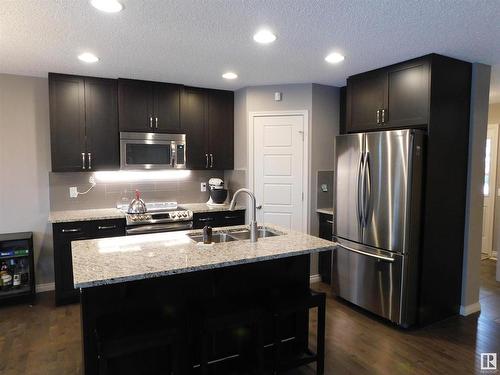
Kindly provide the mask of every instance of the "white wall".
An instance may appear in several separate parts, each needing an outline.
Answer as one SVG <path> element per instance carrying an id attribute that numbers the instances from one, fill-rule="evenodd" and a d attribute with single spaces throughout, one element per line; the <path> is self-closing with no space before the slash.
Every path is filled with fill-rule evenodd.
<path id="1" fill-rule="evenodd" d="M 48 223 L 49 201 L 50 140 L 48 93 L 48 84 L 47 79 L 0 74 L 0 233 L 27 231 L 34 232 L 36 275 L 37 284 L 53 281 L 52 240 L 51 228 Z"/>

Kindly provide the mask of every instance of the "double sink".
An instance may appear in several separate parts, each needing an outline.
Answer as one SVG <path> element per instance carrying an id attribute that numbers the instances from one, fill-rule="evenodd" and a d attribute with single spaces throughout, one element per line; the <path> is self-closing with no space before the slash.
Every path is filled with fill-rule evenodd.
<path id="1" fill-rule="evenodd" d="M 251 234 L 249 229 L 243 229 L 239 230 L 230 230 L 214 232 L 212 235 L 212 242 L 217 243 L 229 242 L 233 241 L 246 240 L 250 239 Z M 258 238 L 265 238 L 277 236 L 282 235 L 282 233 L 263 227 L 258 227 Z M 203 242 L 203 234 L 188 234 L 187 236 L 196 242 Z"/>

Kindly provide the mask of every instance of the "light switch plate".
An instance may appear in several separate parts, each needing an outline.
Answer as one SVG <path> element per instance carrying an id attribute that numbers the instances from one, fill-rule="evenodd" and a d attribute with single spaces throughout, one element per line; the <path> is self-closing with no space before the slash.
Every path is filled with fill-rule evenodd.
<path id="1" fill-rule="evenodd" d="M 78 195 L 77 187 L 70 187 L 69 190 L 70 198 L 76 198 Z"/>
<path id="2" fill-rule="evenodd" d="M 321 188 L 322 192 L 328 192 L 328 185 L 326 184 L 321 184 Z"/>
<path id="3" fill-rule="evenodd" d="M 202 192 L 206 192 L 207 190 L 207 186 L 206 182 L 201 182 L 201 184 L 200 191 Z"/>

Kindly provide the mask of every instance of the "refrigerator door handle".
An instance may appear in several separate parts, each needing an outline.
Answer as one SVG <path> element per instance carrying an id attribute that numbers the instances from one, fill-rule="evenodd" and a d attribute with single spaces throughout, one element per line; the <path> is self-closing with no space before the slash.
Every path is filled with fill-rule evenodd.
<path id="1" fill-rule="evenodd" d="M 362 153 L 359 161 L 357 177 L 357 215 L 360 226 L 363 226 L 363 213 L 364 211 L 362 195 L 363 193 L 363 185 L 364 157 L 364 153 Z"/>
<path id="2" fill-rule="evenodd" d="M 363 203 L 363 210 L 364 227 L 368 226 L 368 222 L 370 213 L 371 193 L 371 186 L 370 163 L 370 153 L 366 151 L 364 160 L 363 177 L 364 181 L 363 188 L 364 188 L 363 195 L 364 202 Z"/>
<path id="3" fill-rule="evenodd" d="M 363 255 L 390 262 L 394 262 L 396 260 L 393 258 L 368 252 L 356 249 L 343 245 L 338 244 L 337 246 L 338 246 L 346 250 L 350 251 Z"/>

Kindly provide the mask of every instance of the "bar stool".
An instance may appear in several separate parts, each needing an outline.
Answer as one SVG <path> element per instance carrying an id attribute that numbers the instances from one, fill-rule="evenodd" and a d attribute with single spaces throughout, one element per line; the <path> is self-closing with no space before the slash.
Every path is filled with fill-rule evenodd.
<path id="1" fill-rule="evenodd" d="M 200 366 L 202 375 L 209 375 L 209 354 L 211 346 L 211 339 L 217 332 L 246 327 L 250 329 L 252 337 L 252 341 L 250 350 L 245 351 L 238 347 L 238 354 L 240 359 L 247 357 L 252 360 L 252 372 L 256 374 L 263 374 L 263 343 L 261 323 L 262 317 L 264 311 L 261 306 L 252 306 L 245 303 L 217 299 L 212 301 L 207 301 L 203 304 L 201 322 L 201 356 Z"/>
<path id="2" fill-rule="evenodd" d="M 280 293 L 271 294 L 269 300 L 268 307 L 273 316 L 274 329 L 273 336 L 274 351 L 273 372 L 276 374 L 282 371 L 315 362 L 317 367 L 316 373 L 320 375 L 324 374 L 324 359 L 325 337 L 326 299 L 326 294 L 321 292 L 316 292 L 310 289 L 306 291 L 288 292 L 280 295 Z M 316 354 L 307 349 L 305 357 L 292 360 L 287 362 L 282 360 L 281 355 L 282 341 L 280 335 L 282 319 L 297 312 L 305 311 L 317 307 L 317 343 Z"/>
<path id="3" fill-rule="evenodd" d="M 108 375 L 108 364 L 109 360 L 153 349 L 159 349 L 170 346 L 170 355 L 172 359 L 172 374 L 177 375 L 189 373 L 187 364 L 186 324 L 182 319 L 170 319 L 159 313 L 142 313 L 138 315 L 133 314 L 125 315 L 113 315 L 99 319 L 95 333 L 99 363 L 99 375 Z"/>

